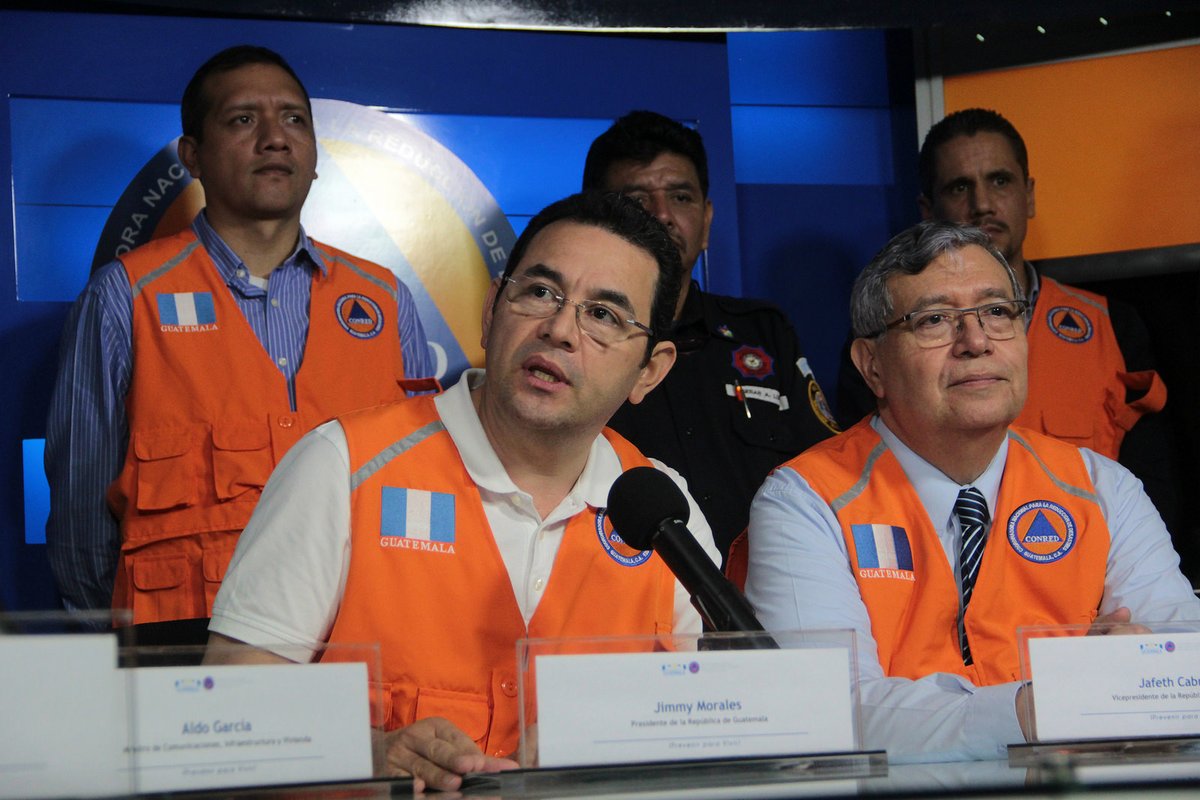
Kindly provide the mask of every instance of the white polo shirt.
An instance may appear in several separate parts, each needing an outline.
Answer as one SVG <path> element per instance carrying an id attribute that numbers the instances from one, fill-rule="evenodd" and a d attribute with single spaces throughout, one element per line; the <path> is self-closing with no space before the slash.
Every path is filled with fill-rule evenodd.
<path id="1" fill-rule="evenodd" d="M 350 471 L 348 448 L 342 427 L 334 420 L 307 434 L 286 454 L 273 473 L 239 543 L 215 602 L 210 630 L 257 647 L 283 643 L 309 650 L 327 639 L 343 596 L 350 559 Z M 456 384 L 433 401 L 471 479 L 477 484 L 485 513 L 510 578 L 514 595 L 527 624 L 537 609 L 569 520 L 588 506 L 605 507 L 610 486 L 622 470 L 618 455 L 601 435 L 593 442 L 585 467 L 571 491 L 544 520 L 538 515 L 531 496 L 513 484 L 488 441 L 469 393 L 484 380 L 484 370 L 468 370 Z M 709 526 L 678 473 L 654 460 L 683 490 L 691 511 L 689 528 L 715 565 L 721 562 Z M 683 587 L 676 582 L 673 629 L 678 633 L 698 634 L 702 623 Z"/>

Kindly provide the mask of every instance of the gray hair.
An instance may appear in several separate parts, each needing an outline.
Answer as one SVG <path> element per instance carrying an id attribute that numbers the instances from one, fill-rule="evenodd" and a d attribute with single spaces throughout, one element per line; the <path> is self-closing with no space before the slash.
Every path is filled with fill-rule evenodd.
<path id="1" fill-rule="evenodd" d="M 973 244 L 982 247 L 1003 266 L 1012 286 L 1015 299 L 1024 299 L 1014 271 L 981 229 L 943 221 L 927 220 L 911 227 L 893 237 L 874 257 L 857 278 L 852 289 L 850 310 L 853 333 L 856 338 L 872 338 L 882 335 L 895 310 L 887 284 L 891 277 L 898 274 L 915 275 L 920 273 L 943 253 L 956 251 Z"/>

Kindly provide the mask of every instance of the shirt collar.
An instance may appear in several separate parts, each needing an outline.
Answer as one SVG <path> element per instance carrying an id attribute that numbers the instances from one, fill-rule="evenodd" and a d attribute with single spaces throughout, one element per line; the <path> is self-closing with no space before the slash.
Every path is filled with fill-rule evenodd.
<path id="1" fill-rule="evenodd" d="M 202 210 L 193 219 L 192 230 L 210 255 L 219 273 L 227 284 L 231 284 L 238 280 L 237 271 L 245 268 L 244 262 L 219 235 L 208 221 L 206 211 Z M 323 276 L 327 274 L 327 267 L 318 250 L 306 234 L 301 225 L 296 248 L 281 265 L 281 267 L 314 265 L 319 269 Z"/>
<path id="2" fill-rule="evenodd" d="M 1032 263 L 1026 259 L 1024 266 L 1026 273 L 1028 288 L 1026 299 L 1032 308 L 1035 304 L 1040 291 L 1040 279 L 1038 274 Z"/>
<path id="3" fill-rule="evenodd" d="M 476 388 L 484 382 L 486 372 L 482 369 L 468 369 L 454 385 L 434 399 L 435 405 L 471 479 L 478 487 L 500 494 L 524 493 L 511 480 L 495 453 L 483 428 L 471 397 L 471 389 Z M 573 496 L 594 507 L 606 507 L 608 492 L 613 482 L 622 470 L 619 458 L 604 436 L 598 436 L 592 443 L 584 469 L 568 496 Z"/>
<path id="4" fill-rule="evenodd" d="M 948 524 L 952 525 L 953 507 L 959 492 L 965 485 L 959 485 L 908 447 L 890 430 L 879 416 L 875 415 L 870 423 L 897 459 L 933 523 L 938 530 L 944 530 Z M 1003 474 L 1009 443 L 1006 435 L 995 455 L 983 473 L 971 484 L 983 494 L 987 502 L 990 515 L 994 514 L 1000 484 Z"/>

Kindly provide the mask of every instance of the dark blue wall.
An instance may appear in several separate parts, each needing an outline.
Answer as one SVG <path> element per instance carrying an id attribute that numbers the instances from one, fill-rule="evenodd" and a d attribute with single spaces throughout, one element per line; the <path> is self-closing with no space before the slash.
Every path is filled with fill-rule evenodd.
<path id="1" fill-rule="evenodd" d="M 906 38 L 872 31 L 736 34 L 725 41 L 458 30 L 408 27 L 0 11 L 5 44 L 0 53 L 0 175 L 9 186 L 22 167 L 13 161 L 12 106 L 15 98 L 53 98 L 174 104 L 195 67 L 222 46 L 250 41 L 279 50 L 291 61 L 313 95 L 403 111 L 479 117 L 476 135 L 487 141 L 491 129 L 503 158 L 475 169 L 510 215 L 528 216 L 542 191 L 553 197 L 576 187 L 583 151 L 574 167 L 569 150 L 543 162 L 520 141 L 505 146 L 506 117 L 608 121 L 633 108 L 650 108 L 697 125 L 709 150 L 714 217 L 707 282 L 715 292 L 771 297 L 790 313 L 825 390 L 834 388 L 837 350 L 847 328 L 846 297 L 855 272 L 891 233 L 914 215 L 912 80 Z M 57 344 L 68 303 L 20 300 L 14 226 L 0 224 L 0 396 L 6 413 L 0 416 L 0 602 L 10 608 L 44 608 L 58 604 L 42 545 L 26 543 L 21 446 L 42 438 Z M 21 252 L 53 252 L 90 266 L 92 241 L 57 233 L 112 201 L 57 190 L 89 184 L 88 170 L 64 169 L 42 179 L 40 186 L 57 187 L 38 225 L 20 227 Z M 79 143 L 102 173 L 129 141 Z M 0 192 L 0 219 L 14 220 L 13 197 Z M 47 121 L 47 137 L 73 124 L 66 119 Z"/>
<path id="2" fill-rule="evenodd" d="M 849 290 L 859 270 L 893 233 L 918 220 L 915 160 L 918 146 L 914 103 L 911 34 L 906 31 L 812 31 L 729 35 L 730 88 L 744 294 L 772 299 L 790 314 L 816 375 L 833 404 L 840 348 L 847 334 Z"/>

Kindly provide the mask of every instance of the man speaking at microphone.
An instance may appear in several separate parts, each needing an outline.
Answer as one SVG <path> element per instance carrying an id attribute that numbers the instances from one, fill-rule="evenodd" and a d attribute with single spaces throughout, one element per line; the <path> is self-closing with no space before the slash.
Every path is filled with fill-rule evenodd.
<path id="1" fill-rule="evenodd" d="M 534 217 L 513 248 L 504 275 L 493 282 L 483 308 L 482 335 L 487 370 L 470 370 L 442 396 L 416 398 L 343 416 L 305 436 L 278 466 L 241 541 L 214 607 L 209 662 L 267 663 L 287 660 L 263 648 L 274 643 L 295 644 L 380 642 L 388 716 L 387 757 L 390 770 L 413 775 L 417 789 L 456 789 L 464 773 L 516 767 L 508 758 L 518 746 L 515 641 L 520 638 L 700 632 L 700 617 L 659 557 L 627 547 L 606 524 L 604 508 L 611 484 L 624 470 L 653 463 L 604 425 L 623 401 L 638 402 L 661 381 L 675 360 L 675 347 L 666 337 L 679 289 L 679 254 L 664 227 L 632 201 L 616 195 L 581 194 L 556 202 Z M 689 496 L 691 528 L 714 564 L 720 561 L 709 528 Z"/>

